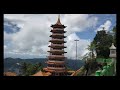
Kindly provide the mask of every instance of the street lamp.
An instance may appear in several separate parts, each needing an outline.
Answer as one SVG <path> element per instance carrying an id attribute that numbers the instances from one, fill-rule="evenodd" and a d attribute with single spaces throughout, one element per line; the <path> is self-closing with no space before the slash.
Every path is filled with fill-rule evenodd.
<path id="1" fill-rule="evenodd" d="M 73 40 L 76 41 L 76 61 L 77 59 L 77 41 L 80 41 L 76 39 L 77 40 Z"/>

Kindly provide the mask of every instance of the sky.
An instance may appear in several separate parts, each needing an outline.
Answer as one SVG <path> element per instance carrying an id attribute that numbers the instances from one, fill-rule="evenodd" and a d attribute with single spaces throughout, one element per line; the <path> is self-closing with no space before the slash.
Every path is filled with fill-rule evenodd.
<path id="1" fill-rule="evenodd" d="M 8 57 L 17 58 L 23 58 L 21 59 L 28 58 L 45 58 L 50 54 L 46 51 L 48 51 L 51 49 L 47 46 L 50 45 L 49 39 L 50 40 L 51 38 L 49 37 L 51 34 L 50 30 L 53 29 L 49 26 L 56 23 L 58 18 L 58 14 L 4 14 L 4 58 Z M 110 31 L 115 25 L 116 27 L 116 14 L 60 14 L 60 19 L 62 24 L 66 26 L 65 31 L 67 31 L 64 36 L 68 36 L 64 39 L 68 42 L 64 44 L 68 47 L 64 49 L 67 53 L 64 55 L 68 58 L 75 59 L 76 53 L 76 42 L 73 40 L 77 39 L 79 40 L 77 43 L 77 54 L 79 59 L 81 59 L 85 54 L 89 52 L 86 48 L 87 48 L 90 43 L 94 38 L 97 32 L 98 31 L 102 30 L 102 29 L 104 26 L 106 31 Z"/>

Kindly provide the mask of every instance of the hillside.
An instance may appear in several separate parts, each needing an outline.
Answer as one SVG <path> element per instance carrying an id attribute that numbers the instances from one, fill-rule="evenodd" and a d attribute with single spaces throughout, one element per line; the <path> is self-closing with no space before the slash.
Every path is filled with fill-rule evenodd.
<path id="1" fill-rule="evenodd" d="M 12 71 L 18 73 L 19 71 L 19 66 L 20 68 L 19 64 L 21 64 L 23 62 L 30 63 L 34 64 L 39 62 L 42 63 L 43 67 L 44 67 L 48 66 L 45 64 L 45 60 L 46 61 L 48 60 L 45 58 L 41 58 L 27 59 L 13 58 L 5 58 L 4 61 L 4 71 Z M 78 69 L 82 66 L 84 65 L 84 61 L 79 60 L 75 60 L 70 59 L 66 60 L 66 66 L 71 69 L 73 70 L 77 70 Z"/>

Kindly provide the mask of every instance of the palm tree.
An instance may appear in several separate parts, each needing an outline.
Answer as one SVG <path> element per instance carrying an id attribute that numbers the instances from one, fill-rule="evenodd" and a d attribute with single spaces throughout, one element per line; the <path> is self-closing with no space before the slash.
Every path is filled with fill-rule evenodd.
<path id="1" fill-rule="evenodd" d="M 94 43 L 92 41 L 90 45 L 89 44 L 87 49 L 91 52 L 88 54 L 90 56 L 90 60 L 89 58 L 87 58 L 87 62 L 85 63 L 86 75 L 86 76 L 91 72 L 93 61 L 94 56 L 95 58 L 94 51 L 96 47 Z"/>
<path id="2" fill-rule="evenodd" d="M 90 51 L 91 55 L 92 53 L 91 57 L 93 60 L 94 56 L 94 53 L 93 53 L 96 47 L 94 43 L 91 43 L 90 46 L 89 44 L 87 49 Z"/>

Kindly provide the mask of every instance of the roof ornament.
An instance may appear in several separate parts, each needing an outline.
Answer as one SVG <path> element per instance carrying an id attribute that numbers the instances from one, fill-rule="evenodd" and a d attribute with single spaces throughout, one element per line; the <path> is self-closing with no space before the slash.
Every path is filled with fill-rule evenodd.
<path id="1" fill-rule="evenodd" d="M 60 21 L 60 13 L 58 16 L 58 20 L 56 24 L 58 25 L 62 25 Z"/>

